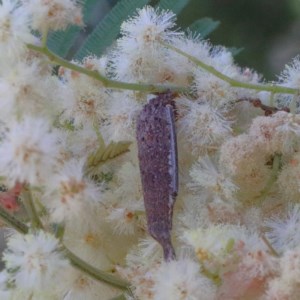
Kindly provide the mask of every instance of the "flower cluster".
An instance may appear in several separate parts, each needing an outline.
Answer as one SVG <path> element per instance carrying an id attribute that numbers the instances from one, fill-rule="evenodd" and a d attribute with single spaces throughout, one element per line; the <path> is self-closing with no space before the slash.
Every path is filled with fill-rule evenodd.
<path id="1" fill-rule="evenodd" d="M 17 231 L 10 229 L 7 239 L 7 247 L 2 256 L 5 267 L 0 274 L 0 299 L 110 299 L 123 293 L 123 299 L 160 300 L 213 300 L 250 299 L 265 300 L 298 299 L 300 267 L 300 155 L 300 134 L 299 95 L 300 61 L 297 57 L 282 73 L 277 84 L 267 85 L 254 71 L 237 67 L 229 50 L 220 46 L 215 47 L 201 38 L 176 29 L 176 17 L 171 11 L 162 11 L 146 6 L 121 25 L 121 36 L 103 57 L 85 57 L 82 61 L 71 62 L 54 72 L 47 56 L 45 37 L 48 30 L 63 30 L 70 25 L 82 25 L 81 4 L 74 0 L 2 0 L 0 7 L 0 195 L 0 216 Z M 154 96 L 149 94 L 150 89 L 178 90 L 174 94 L 179 170 L 179 192 L 173 214 L 172 238 L 177 258 L 164 263 L 161 246 L 147 234 L 146 220 L 135 133 L 137 118 L 143 106 Z M 80 68 L 110 75 L 105 84 L 80 72 Z M 130 89 L 122 90 L 122 82 L 145 87 L 138 92 Z M 110 81 L 120 83 L 118 89 L 109 86 Z M 34 33 L 41 32 L 41 40 Z"/>

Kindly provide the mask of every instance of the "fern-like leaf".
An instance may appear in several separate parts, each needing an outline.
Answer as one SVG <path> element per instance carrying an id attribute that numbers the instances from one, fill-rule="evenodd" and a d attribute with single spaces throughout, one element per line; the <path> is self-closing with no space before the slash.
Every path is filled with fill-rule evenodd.
<path id="1" fill-rule="evenodd" d="M 161 0 L 158 5 L 159 8 L 162 9 L 166 10 L 170 10 L 177 15 L 179 15 L 181 11 L 185 8 L 190 1 L 191 0 Z"/>
<path id="2" fill-rule="evenodd" d="M 93 54 L 99 56 L 109 47 L 118 36 L 120 32 L 120 27 L 123 21 L 127 19 L 135 13 L 137 8 L 141 8 L 149 2 L 149 0 L 120 0 L 111 10 L 99 23 L 90 35 L 86 39 L 86 40 L 82 46 L 75 55 L 74 58 L 78 60 L 82 60 L 86 56 Z"/>
<path id="3" fill-rule="evenodd" d="M 88 170 L 96 167 L 110 159 L 112 159 L 128 151 L 129 151 L 130 142 L 122 141 L 124 142 L 112 142 L 107 145 L 108 146 L 102 145 L 100 145 L 96 152 L 90 154 L 87 160 L 87 168 Z"/>
<path id="4" fill-rule="evenodd" d="M 206 17 L 201 19 L 200 19 L 191 24 L 188 28 L 190 31 L 201 35 L 202 39 L 206 37 L 215 30 L 220 25 L 220 21 L 216 21 L 210 18 Z"/>
<path id="5" fill-rule="evenodd" d="M 69 26 L 66 30 L 62 31 L 57 31 L 49 33 L 47 41 L 47 46 L 51 51 L 55 53 L 61 57 L 66 57 L 70 49 L 74 43 L 81 29 L 77 26 Z"/>

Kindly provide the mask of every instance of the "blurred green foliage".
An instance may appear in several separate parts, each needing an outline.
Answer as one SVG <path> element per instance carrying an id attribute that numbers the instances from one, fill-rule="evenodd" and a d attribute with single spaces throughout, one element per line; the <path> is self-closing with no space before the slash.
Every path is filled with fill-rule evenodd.
<path id="1" fill-rule="evenodd" d="M 245 48 L 236 58 L 236 61 L 242 66 L 248 66 L 263 74 L 267 78 L 274 78 L 267 59 L 272 42 L 277 36 L 285 33 L 296 19 L 300 10 L 300 0 L 191 0 L 188 5 L 179 17 L 178 22 L 180 26 L 185 27 L 193 19 L 197 19 L 203 17 L 210 17 L 221 22 L 221 25 L 209 37 L 213 44 L 218 44 L 230 47 Z M 294 9 L 298 6 L 298 12 Z"/>

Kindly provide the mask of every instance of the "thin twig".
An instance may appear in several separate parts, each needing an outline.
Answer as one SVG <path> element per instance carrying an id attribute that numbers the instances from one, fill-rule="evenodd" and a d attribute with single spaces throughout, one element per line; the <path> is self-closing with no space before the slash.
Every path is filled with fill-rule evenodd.
<path id="1" fill-rule="evenodd" d="M 29 229 L 29 227 L 18 219 L 9 213 L 1 206 L 0 207 L 0 218 L 8 225 L 12 227 L 20 233 L 24 234 L 28 233 Z"/>
<path id="2" fill-rule="evenodd" d="M 32 44 L 27 44 L 28 48 L 39 53 L 43 54 L 48 57 L 51 63 L 70 69 L 79 73 L 84 74 L 102 83 L 104 87 L 112 89 L 117 89 L 137 91 L 153 93 L 158 92 L 160 93 L 170 91 L 180 93 L 188 93 L 192 91 L 187 87 L 183 87 L 171 85 L 146 84 L 134 83 L 129 83 L 113 80 L 106 77 L 102 75 L 97 71 L 84 68 L 68 61 L 58 56 L 52 52 L 46 47 L 37 46 Z"/>
<path id="3" fill-rule="evenodd" d="M 292 94 L 299 94 L 299 90 L 297 89 L 286 87 L 270 84 L 253 84 L 239 81 L 231 78 L 222 73 L 213 67 L 188 54 L 172 45 L 166 43 L 162 41 L 159 42 L 167 48 L 170 49 L 187 58 L 201 68 L 214 75 L 220 79 L 228 83 L 233 87 L 251 89 L 261 91 L 268 91 L 273 93 Z"/>
<path id="4" fill-rule="evenodd" d="M 99 270 L 92 266 L 87 263 L 77 256 L 72 252 L 64 246 L 63 245 L 63 250 L 69 259 L 73 266 L 79 269 L 94 278 L 94 279 L 99 280 L 110 285 L 123 290 L 129 290 L 130 284 L 127 282 L 123 280 L 111 275 L 106 272 Z"/>

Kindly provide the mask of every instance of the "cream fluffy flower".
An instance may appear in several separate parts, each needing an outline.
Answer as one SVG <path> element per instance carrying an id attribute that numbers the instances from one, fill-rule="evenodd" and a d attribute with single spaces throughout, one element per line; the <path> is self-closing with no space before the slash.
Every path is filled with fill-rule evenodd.
<path id="1" fill-rule="evenodd" d="M 194 164 L 190 172 L 191 177 L 193 181 L 193 183 L 189 185 L 197 189 L 201 188 L 206 191 L 210 193 L 212 198 L 222 199 L 227 200 L 234 200 L 234 193 L 237 191 L 238 187 L 226 176 L 222 172 L 218 170 L 212 161 L 207 155 L 203 158 L 199 158 L 198 162 Z"/>
<path id="2" fill-rule="evenodd" d="M 60 67 L 59 71 L 59 75 L 65 86 L 68 90 L 72 92 L 68 98 L 66 96 L 63 102 L 63 113 L 61 117 L 62 119 L 71 120 L 74 124 L 77 127 L 89 125 L 90 126 L 95 126 L 102 123 L 107 117 L 105 103 L 107 101 L 111 101 L 111 94 L 104 89 L 102 83 L 83 74 Z M 86 57 L 82 63 L 73 60 L 72 63 L 95 72 L 100 71 L 98 65 L 100 60 L 94 57 Z"/>
<path id="3" fill-rule="evenodd" d="M 103 134 L 106 141 L 136 141 L 136 128 L 135 121 L 142 107 L 141 103 L 137 101 L 132 93 L 122 93 L 116 92 L 112 93 L 110 98 L 106 100 L 105 106 L 107 117 L 103 125 Z"/>
<path id="4" fill-rule="evenodd" d="M 266 149 L 263 145 L 253 137 L 246 134 L 242 134 L 228 140 L 222 144 L 220 151 L 220 165 L 225 174 L 229 174 L 233 180 L 234 184 L 238 185 L 238 193 L 237 198 L 244 202 L 251 201 L 259 198 L 270 177 L 272 169 L 267 165 L 270 158 Z"/>
<path id="5" fill-rule="evenodd" d="M 6 269 L 10 271 L 10 280 L 12 280 L 18 289 L 35 291 L 44 290 L 59 292 L 67 288 L 73 272 L 68 260 L 65 259 L 59 249 L 59 242 L 52 234 L 41 231 L 24 235 L 17 233 L 13 234 L 7 241 L 8 249 L 4 252 L 3 259 L 5 263 Z"/>
<path id="6" fill-rule="evenodd" d="M 12 186 L 16 181 L 25 182 L 35 185 L 43 183 L 53 174 L 57 162 L 58 152 L 58 147 L 57 142 L 59 137 L 56 132 L 50 130 L 48 122 L 42 119 L 35 119 L 29 117 L 23 120 L 24 121 L 11 123 L 9 128 L 0 144 L 0 172 Z"/>
<path id="7" fill-rule="evenodd" d="M 64 84 L 56 77 L 51 75 L 51 69 L 43 67 L 39 60 L 27 61 L 17 60 L 11 65 L 5 60 L 1 66 L 1 58 L 0 60 L 0 119 L 6 122 L 10 122 L 15 118 L 21 118 L 29 115 L 35 117 L 37 116 L 53 120 L 62 111 L 63 107 L 62 103 L 73 93 L 66 88 Z"/>
<path id="8" fill-rule="evenodd" d="M 31 25 L 32 29 L 36 30 L 40 30 L 42 33 L 45 29 L 58 30 L 64 30 L 67 26 L 72 24 L 81 25 L 82 23 L 81 7 L 78 0 L 23 0 L 22 1 L 23 5 L 23 9 L 31 16 Z"/>
<path id="9" fill-rule="evenodd" d="M 269 287 L 266 293 L 266 300 L 280 300 L 284 299 L 293 300 L 299 300 L 300 287 L 299 289 L 300 283 L 300 250 L 299 246 L 296 248 L 291 250 L 287 250 L 280 259 L 279 264 L 280 262 L 280 266 L 278 269 L 280 275 L 269 282 Z"/>
<path id="10" fill-rule="evenodd" d="M 43 200 L 44 204 L 49 210 L 52 221 L 61 222 L 69 220 L 87 213 L 94 206 L 101 201 L 101 193 L 100 188 L 84 177 L 84 161 L 71 160 L 65 163 L 65 165 L 58 174 L 53 174 L 45 193 Z"/>
<path id="11" fill-rule="evenodd" d="M 178 123 L 178 129 L 179 139 L 182 139 L 182 142 L 188 143 L 190 151 L 194 154 L 200 154 L 216 150 L 220 145 L 224 141 L 232 135 L 231 121 L 226 119 L 221 110 L 216 109 L 206 103 L 195 102 L 185 99 L 181 99 L 178 103 L 178 109 L 180 116 Z"/>
<path id="12" fill-rule="evenodd" d="M 216 287 L 206 278 L 200 275 L 200 268 L 197 263 L 189 259 L 180 259 L 177 261 L 172 261 L 169 263 L 163 263 L 155 272 L 153 276 L 154 284 L 153 289 L 153 300 L 164 300 L 168 299 L 179 300 L 183 299 L 188 300 L 209 300 L 214 299 Z"/>
<path id="13" fill-rule="evenodd" d="M 10 0 L 2 0 L 0 6 L 0 45 L 1 59 L 5 59 L 7 57 L 10 59 L 16 59 L 19 55 L 23 55 L 26 50 L 26 43 L 30 43 L 34 41 L 34 38 L 29 29 L 27 25 L 28 25 L 29 21 L 25 11 L 18 5 L 18 1 Z"/>
<path id="14" fill-rule="evenodd" d="M 174 38 L 183 34 L 170 29 L 174 28 L 175 15 L 169 11 L 164 11 L 160 12 L 149 6 L 147 6 L 138 11 L 137 15 L 122 24 L 121 29 L 122 38 L 117 41 L 117 46 L 112 55 L 113 68 L 116 72 L 117 78 L 128 81 L 156 82 L 160 82 L 168 80 L 163 74 L 168 72 L 167 51 L 157 42 L 162 41 L 168 42 Z"/>
<path id="15" fill-rule="evenodd" d="M 300 235 L 299 231 L 300 221 L 300 205 L 296 204 L 294 207 L 290 207 L 285 217 L 274 217 L 270 219 L 265 221 L 265 225 L 269 231 L 265 232 L 268 239 L 272 245 L 277 251 L 282 252 L 293 249 L 299 246 L 300 242 Z"/>
<path id="16" fill-rule="evenodd" d="M 108 215 L 106 219 L 113 227 L 115 233 L 122 234 L 133 234 L 140 229 L 144 230 L 146 226 L 145 214 L 145 210 L 143 201 L 142 188 L 140 180 L 140 173 L 137 166 L 130 162 L 125 162 L 117 173 L 118 186 L 111 192 L 107 192 L 107 204 L 108 206 L 107 211 Z"/>
<path id="17" fill-rule="evenodd" d="M 286 154 L 290 154 L 294 152 L 299 146 L 300 126 L 300 119 L 298 115 L 296 115 L 282 111 L 280 111 L 275 114 L 269 117 L 263 116 L 258 117 L 254 119 L 251 126 L 249 130 L 249 135 L 254 138 L 257 142 L 261 144 L 269 154 L 279 153 Z"/>
<path id="18" fill-rule="evenodd" d="M 297 152 L 289 158 L 285 163 L 282 168 L 281 172 L 279 173 L 277 181 L 280 191 L 281 196 L 285 199 L 289 201 L 296 202 L 298 202 L 300 195 L 300 153 L 298 152 Z"/>
<path id="19" fill-rule="evenodd" d="M 229 244 L 233 241 L 235 244 L 242 241 L 248 251 L 255 249 L 265 250 L 266 248 L 260 239 L 257 233 L 251 231 L 247 229 L 243 226 L 233 225 L 212 225 L 207 228 L 199 228 L 195 230 L 189 230 L 185 232 L 183 238 L 188 244 L 192 246 L 196 254 L 200 260 L 208 258 L 211 255 L 217 256 L 224 253 Z"/>
<path id="20" fill-rule="evenodd" d="M 137 15 L 131 18 L 125 22 L 121 25 L 121 32 L 124 36 L 136 39 L 138 43 L 149 43 L 151 46 L 151 42 L 158 40 L 163 40 L 167 41 L 172 40 L 172 36 L 179 36 L 173 29 L 175 25 L 176 16 L 173 12 L 169 11 L 160 11 L 156 10 L 150 6 L 146 6 L 142 9 L 138 10 Z"/>
<path id="21" fill-rule="evenodd" d="M 279 79 L 284 86 L 296 88 L 298 89 L 300 86 L 300 56 L 298 56 L 294 58 L 291 63 L 286 65 L 279 78 Z"/>

